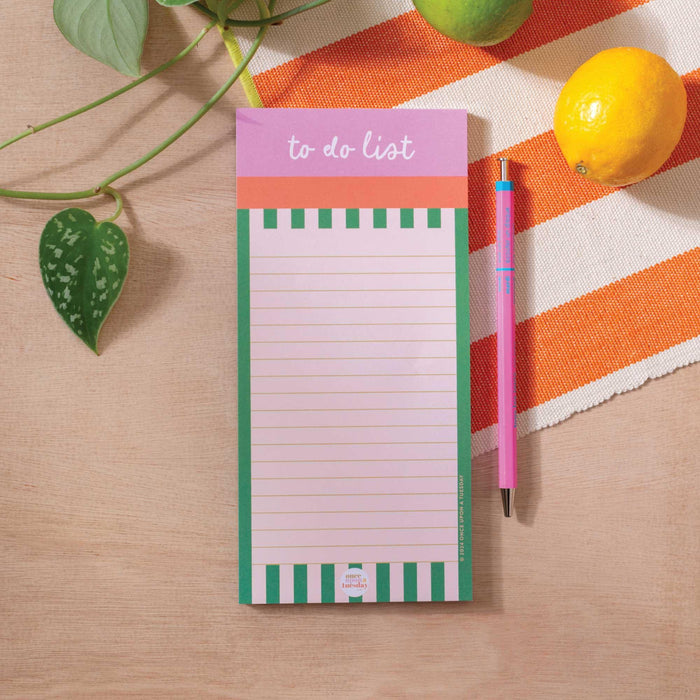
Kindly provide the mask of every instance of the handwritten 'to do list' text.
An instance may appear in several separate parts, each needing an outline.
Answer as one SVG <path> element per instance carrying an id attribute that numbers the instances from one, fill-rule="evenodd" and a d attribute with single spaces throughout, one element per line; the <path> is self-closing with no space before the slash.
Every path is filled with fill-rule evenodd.
<path id="1" fill-rule="evenodd" d="M 346 160 L 352 157 L 360 157 L 380 161 L 385 159 L 391 161 L 399 159 L 410 160 L 415 154 L 415 150 L 411 147 L 414 142 L 405 135 L 400 141 L 384 141 L 382 135 L 375 135 L 369 129 L 365 134 L 361 147 L 340 142 L 339 136 L 333 136 L 331 140 L 321 146 L 315 146 L 302 142 L 294 135 L 288 140 L 289 148 L 289 157 L 293 160 L 306 160 L 314 154 L 329 158 Z"/>

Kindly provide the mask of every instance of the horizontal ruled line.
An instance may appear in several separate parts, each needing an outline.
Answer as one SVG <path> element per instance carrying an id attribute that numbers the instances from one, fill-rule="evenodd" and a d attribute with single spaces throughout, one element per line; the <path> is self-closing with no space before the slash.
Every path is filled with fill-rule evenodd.
<path id="1" fill-rule="evenodd" d="M 452 496 L 456 493 L 453 491 L 448 492 L 440 492 L 418 493 L 414 492 L 408 493 L 345 493 L 331 493 L 291 494 L 252 494 L 252 498 L 275 498 L 284 497 L 288 498 L 303 497 L 311 497 L 320 496 L 324 497 L 369 496 L 431 496 Z"/>
<path id="2" fill-rule="evenodd" d="M 457 475 L 439 475 L 431 474 L 418 476 L 410 475 L 371 476 L 342 476 L 300 477 L 293 476 L 275 477 L 252 477 L 252 481 L 301 480 L 310 480 L 319 479 L 323 480 L 334 479 L 344 479 L 348 480 L 369 479 L 415 479 L 454 478 Z M 425 460 L 429 462 L 434 460 Z"/>
<path id="3" fill-rule="evenodd" d="M 401 322 L 379 323 L 369 323 L 352 322 L 348 323 L 288 323 L 266 324 L 250 324 L 251 327 L 314 327 L 319 326 L 323 327 L 344 326 L 357 326 L 361 327 L 368 326 L 419 326 L 442 325 L 448 325 L 453 326 L 454 322 Z"/>
<path id="4" fill-rule="evenodd" d="M 442 342 L 457 343 L 454 338 L 437 339 L 433 338 L 422 338 L 420 339 L 395 339 L 379 340 L 375 339 L 369 340 L 285 340 L 259 341 L 251 341 L 251 344 L 309 344 L 332 343 L 338 344 L 357 343 L 425 343 Z"/>
<path id="5" fill-rule="evenodd" d="M 352 258 L 356 259 L 373 258 L 423 258 L 427 259 L 434 258 L 455 258 L 454 254 L 434 255 L 372 255 L 368 254 L 366 255 L 249 255 L 250 259 L 296 259 L 335 258 Z"/>
<path id="6" fill-rule="evenodd" d="M 450 441 L 412 442 L 408 441 L 388 442 L 352 442 L 344 443 L 338 442 L 316 443 L 251 443 L 251 446 L 261 447 L 276 446 L 350 446 L 379 445 L 422 445 L 445 444 L 456 444 L 456 440 L 448 440 Z"/>
<path id="7" fill-rule="evenodd" d="M 410 563 L 425 564 L 436 563 L 457 563 L 458 560 L 441 559 L 437 562 L 436 560 L 420 560 L 412 559 Z M 400 560 L 398 561 L 388 560 L 377 561 L 379 562 L 363 560 L 363 565 L 390 564 L 403 564 L 408 562 Z M 306 562 L 294 562 L 287 564 L 291 566 L 295 564 L 307 566 L 307 565 L 312 564 L 329 563 L 324 561 L 312 562 L 304 561 Z M 253 563 L 253 566 L 263 567 L 268 564 L 262 563 L 264 564 Z M 343 565 L 346 563 L 332 562 L 335 564 L 339 564 Z M 420 547 L 424 545 L 416 545 Z"/>
<path id="8" fill-rule="evenodd" d="M 324 293 L 333 292 L 341 292 L 345 294 L 349 292 L 397 292 L 401 293 L 406 292 L 455 292 L 455 287 L 442 288 L 416 289 L 396 289 L 396 287 L 390 287 L 383 289 L 251 289 L 250 294 L 257 294 L 261 292 L 272 293 L 276 293 L 280 292 L 286 294 L 292 294 L 296 293 L 303 294 L 312 294 L 316 292 Z"/>
<path id="9" fill-rule="evenodd" d="M 436 529 L 455 529 L 455 526 L 429 526 L 421 527 L 417 526 L 403 527 L 383 527 L 351 527 L 343 528 L 339 527 L 333 528 L 286 528 L 282 529 L 278 528 L 253 528 L 251 532 L 287 532 L 292 531 L 296 532 L 307 531 L 352 531 L 356 530 L 360 531 L 393 530 L 413 530 Z"/>
<path id="10" fill-rule="evenodd" d="M 263 292 L 268 293 L 320 293 L 339 292 L 343 293 L 354 292 L 368 292 L 372 293 L 379 292 L 395 292 L 399 293 L 408 292 L 428 292 L 432 291 L 455 292 L 455 287 L 449 288 L 422 288 L 418 289 L 404 288 L 399 289 L 391 288 L 378 289 L 352 288 L 345 289 L 341 288 L 333 289 L 301 289 L 297 288 L 291 289 L 250 289 L 251 294 Z"/>
<path id="11" fill-rule="evenodd" d="M 455 513 L 457 508 L 450 508 L 448 509 L 427 509 L 389 510 L 374 510 L 366 509 L 358 511 L 356 510 L 309 511 L 262 511 L 252 510 L 252 515 L 303 515 L 326 514 L 353 513 L 353 514 L 376 513 L 385 513 L 389 514 L 396 513 L 425 513 L 446 512 Z"/>
<path id="12" fill-rule="evenodd" d="M 422 423 L 418 425 L 414 424 L 397 424 L 387 425 L 383 424 L 365 425 L 348 425 L 344 424 L 338 425 L 313 425 L 305 426 L 301 425 L 287 426 L 282 425 L 278 426 L 253 426 L 252 430 L 268 429 L 272 430 L 287 429 L 321 429 L 358 428 L 419 428 L 457 427 L 457 424 L 424 424 Z"/>
<path id="13" fill-rule="evenodd" d="M 319 357 L 287 358 L 251 358 L 251 362 L 274 361 L 312 361 L 331 360 L 335 361 L 358 360 L 429 360 L 456 359 L 456 356 L 401 356 L 397 357 L 391 356 L 364 356 L 360 357 Z"/>
<path id="14" fill-rule="evenodd" d="M 251 375 L 251 378 L 317 378 L 321 377 L 325 378 L 342 377 L 348 378 L 363 377 L 415 377 L 438 376 L 455 376 L 456 372 L 448 373 L 428 373 L 420 372 L 422 373 L 376 374 L 331 374 L 297 375 L 288 374 L 282 375 Z"/>
<path id="15" fill-rule="evenodd" d="M 431 564 L 435 563 L 442 564 L 457 564 L 457 559 L 441 559 L 438 561 L 435 559 L 411 559 L 410 563 L 402 560 L 396 561 L 383 559 L 380 561 L 367 561 L 365 558 L 362 562 L 362 566 L 373 564 L 404 564 L 408 563 L 415 564 Z M 297 564 L 301 566 L 309 566 L 312 564 L 329 564 L 324 558 L 317 561 L 298 561 L 285 563 L 286 566 L 293 566 Z M 260 564 L 253 562 L 253 566 L 258 566 L 263 567 L 268 566 L 268 563 Z M 330 562 L 343 566 L 348 562 Z"/>
<path id="16" fill-rule="evenodd" d="M 252 547 L 253 550 L 270 549 L 333 549 L 359 547 L 365 548 L 376 547 L 385 547 L 389 548 L 398 547 L 427 547 L 450 546 L 457 545 L 456 541 L 448 541 L 450 542 L 432 543 L 424 543 L 396 544 L 392 543 L 386 544 L 344 544 L 322 545 L 257 545 Z"/>
<path id="17" fill-rule="evenodd" d="M 293 463 L 363 463 L 386 462 L 398 463 L 409 462 L 423 462 L 427 461 L 432 462 L 456 462 L 456 458 L 437 458 L 433 459 L 419 458 L 408 458 L 406 459 L 344 459 L 346 460 L 330 459 L 300 460 L 253 460 L 252 464 L 269 463 L 280 463 L 284 464 Z"/>
<path id="18" fill-rule="evenodd" d="M 348 391 L 342 392 L 338 391 L 304 392 L 253 392 L 251 396 L 274 395 L 296 395 L 317 394 L 321 395 L 332 394 L 384 394 L 388 395 L 395 394 L 406 394 L 445 393 L 455 394 L 455 390 L 401 390 L 399 391 Z M 380 375 L 369 375 L 372 376 L 382 376 Z"/>
<path id="19" fill-rule="evenodd" d="M 454 270 L 450 271 L 394 271 L 356 272 L 352 271 L 346 272 L 331 271 L 325 272 L 310 272 L 295 270 L 292 272 L 254 272 L 249 274 L 253 276 L 259 275 L 263 276 L 267 275 L 272 276 L 299 275 L 307 276 L 308 275 L 399 275 L 449 275 L 454 274 Z"/>
<path id="20" fill-rule="evenodd" d="M 322 411 L 324 412 L 333 411 L 409 411 L 456 410 L 456 406 L 448 407 L 435 407 L 383 408 L 319 408 L 297 409 L 252 409 L 252 413 L 273 412 L 279 413 L 300 412 L 315 412 Z"/>
<path id="21" fill-rule="evenodd" d="M 252 311 L 269 310 L 287 310 L 291 311 L 308 310 L 343 309 L 455 309 L 455 305 L 443 305 L 439 306 L 429 305 L 419 305 L 381 306 L 370 305 L 360 306 L 304 306 L 300 307 L 288 306 L 280 306 L 276 307 L 270 306 L 260 306 L 250 307 Z"/>

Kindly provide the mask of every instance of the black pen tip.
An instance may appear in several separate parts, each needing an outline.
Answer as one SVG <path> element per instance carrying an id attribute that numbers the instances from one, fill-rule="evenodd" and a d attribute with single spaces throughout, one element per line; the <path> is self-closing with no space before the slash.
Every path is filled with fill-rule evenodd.
<path id="1" fill-rule="evenodd" d="M 507 488 L 501 488 L 501 494 L 503 507 L 504 517 L 512 517 L 514 510 L 514 505 L 515 489 Z"/>

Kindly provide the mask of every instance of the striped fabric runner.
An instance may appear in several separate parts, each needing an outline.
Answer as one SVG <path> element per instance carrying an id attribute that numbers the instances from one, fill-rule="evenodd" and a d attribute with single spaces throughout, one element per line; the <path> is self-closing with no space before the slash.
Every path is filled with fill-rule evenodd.
<path id="1" fill-rule="evenodd" d="M 271 107 L 406 107 L 467 108 L 470 113 L 470 233 L 473 441 L 474 455 L 496 447 L 496 373 L 493 182 L 497 155 L 510 156 L 519 197 L 516 222 L 518 395 L 519 431 L 521 435 L 549 425 L 700 358 L 700 238 L 698 229 L 700 164 L 700 17 L 685 0 L 536 0 L 533 16 L 512 39 L 488 50 L 465 46 L 440 36 L 421 19 L 409 0 L 337 0 L 274 29 L 251 65 L 250 102 Z M 551 130 L 553 108 L 562 85 L 580 64 L 602 49 L 626 44 L 660 53 L 683 77 L 689 97 L 689 118 L 682 141 L 661 171 L 648 180 L 623 190 L 599 187 L 567 171 Z M 295 6 L 297 0 L 280 0 L 280 12 Z M 238 36 L 242 50 L 249 48 L 251 35 Z"/>

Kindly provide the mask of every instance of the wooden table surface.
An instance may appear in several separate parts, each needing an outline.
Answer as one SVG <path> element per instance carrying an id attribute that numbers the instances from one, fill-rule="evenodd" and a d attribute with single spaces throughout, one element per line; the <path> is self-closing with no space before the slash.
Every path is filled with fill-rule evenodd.
<path id="1" fill-rule="evenodd" d="M 0 431 L 0 698 L 62 698 L 661 698 L 698 697 L 699 556 L 700 365 L 691 366 L 520 441 L 521 482 L 518 517 L 505 522 L 494 480 L 494 453 L 473 460 L 474 604 L 245 607 L 236 604 L 236 371 L 235 360 L 234 109 L 245 101 L 236 88 L 203 122 L 162 156 L 121 183 L 127 206 L 120 221 L 131 241 L 132 260 L 128 283 L 101 335 L 102 357 L 96 358 L 64 327 L 43 290 L 37 263 L 38 236 L 57 204 L 2 200 Z M 147 150 L 180 125 L 232 70 L 214 32 L 186 62 L 108 106 L 31 138 L 3 152 L 2 185 L 16 188 L 85 189 Z M 55 29 L 47 0 L 29 0 L 0 7 L 0 129 L 3 139 L 123 85 L 123 77 L 74 51 Z M 145 67 L 151 69 L 185 45 L 203 23 L 191 8 L 168 11 L 154 4 Z M 98 217 L 112 210 L 112 202 L 96 200 L 87 204 Z"/>

